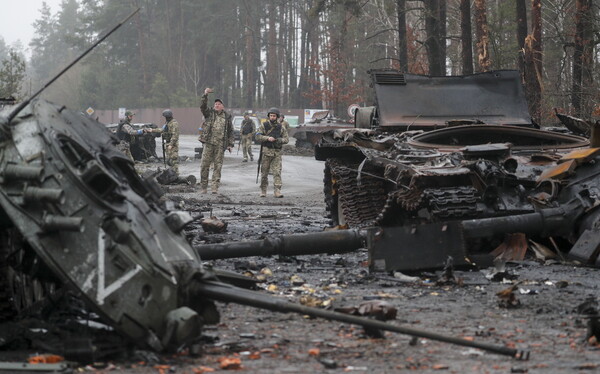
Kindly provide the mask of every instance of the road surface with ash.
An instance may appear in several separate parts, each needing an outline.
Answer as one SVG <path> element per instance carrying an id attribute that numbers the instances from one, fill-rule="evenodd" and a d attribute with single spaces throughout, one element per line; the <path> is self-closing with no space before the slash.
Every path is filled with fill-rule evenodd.
<path id="1" fill-rule="evenodd" d="M 221 323 L 205 328 L 205 341 L 198 354 L 160 355 L 140 363 L 125 359 L 97 365 L 113 372 L 133 373 L 168 372 L 185 373 L 222 372 L 229 362 L 233 368 L 240 364 L 244 373 L 302 373 L 319 372 L 394 373 L 411 371 L 461 373 L 570 373 L 586 370 L 597 370 L 600 366 L 599 346 L 585 336 L 588 320 L 579 306 L 587 300 L 597 301 L 600 271 L 551 260 L 542 263 L 529 256 L 525 261 L 507 264 L 505 272 L 490 280 L 487 271 L 455 271 L 458 282 L 441 282 L 441 272 L 420 273 L 409 276 L 378 273 L 370 274 L 366 265 L 368 256 L 364 249 L 350 254 L 235 259 L 208 261 L 211 265 L 262 279 L 259 291 L 288 301 L 326 308 L 357 307 L 362 303 L 377 301 L 397 310 L 397 316 L 390 323 L 495 345 L 531 350 L 530 361 L 523 361 L 475 349 L 387 332 L 380 338 L 374 338 L 359 327 L 292 314 L 281 314 L 233 304 L 218 304 L 221 315 Z M 197 221 L 186 230 L 195 247 L 217 242 L 261 239 L 281 234 L 320 232 L 328 226 L 323 201 L 323 164 L 309 155 L 287 154 L 283 156 L 283 199 L 275 199 L 270 188 L 268 197 L 260 199 L 256 176 L 258 149 L 255 145 L 255 162 L 243 163 L 241 154 L 226 154 L 219 194 L 200 194 L 197 187 L 169 186 L 167 196 L 197 218 L 214 216 L 228 223 L 227 233 L 205 234 Z M 199 161 L 192 158 L 196 139 L 182 137 L 181 155 L 190 159 L 180 162 L 181 175 L 194 174 L 199 180 Z M 501 307 L 496 293 L 517 283 L 515 287 L 516 306 L 509 308 Z M 158 167 L 153 163 L 137 165 L 142 168 Z"/>
<path id="2" fill-rule="evenodd" d="M 219 369 L 222 357 L 239 358 L 246 371 L 265 373 L 350 372 L 398 372 L 414 370 L 462 373 L 469 372 L 501 373 L 514 372 L 540 372 L 567 373 L 600 367 L 599 348 L 586 340 L 586 326 L 588 321 L 577 307 L 589 298 L 598 299 L 599 270 L 570 265 L 551 260 L 543 263 L 528 257 L 526 261 L 507 264 L 506 271 L 490 281 L 486 276 L 490 270 L 454 272 L 459 284 L 440 282 L 441 272 L 413 274 L 413 278 L 380 273 L 371 275 L 366 266 L 368 255 L 364 250 L 349 254 L 262 258 L 258 257 L 210 261 L 213 266 L 265 279 L 261 286 L 264 292 L 290 301 L 327 308 L 352 307 L 371 300 L 385 301 L 397 309 L 397 317 L 391 323 L 496 345 L 531 350 L 530 361 L 522 361 L 465 347 L 386 332 L 383 339 L 371 338 L 359 327 L 290 314 L 280 314 L 233 304 L 220 304 L 222 323 L 206 331 L 217 341 L 204 346 L 202 355 L 183 366 L 177 360 L 172 364 L 183 370 L 203 366 Z M 328 226 L 323 201 L 323 163 L 309 156 L 290 155 L 287 151 L 283 158 L 283 199 L 260 198 L 256 178 L 256 163 L 243 163 L 237 154 L 226 154 L 221 188 L 218 195 L 172 190 L 168 195 L 195 214 L 212 215 L 229 223 L 226 234 L 205 234 L 198 225 L 189 231 L 194 247 L 213 242 L 261 239 L 281 234 L 321 231 Z M 516 283 L 515 294 L 519 305 L 512 308 L 501 307 L 497 293 Z M 181 169 L 200 177 L 197 162 L 188 162 Z"/>

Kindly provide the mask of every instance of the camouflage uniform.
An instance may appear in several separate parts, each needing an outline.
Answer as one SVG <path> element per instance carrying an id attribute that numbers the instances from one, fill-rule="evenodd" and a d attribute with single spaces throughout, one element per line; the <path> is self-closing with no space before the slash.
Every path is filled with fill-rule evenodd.
<path id="1" fill-rule="evenodd" d="M 251 161 L 253 161 L 253 156 L 251 147 L 254 134 L 256 130 L 254 122 L 252 119 L 244 119 L 241 125 L 241 136 L 243 155 L 244 161 L 247 161 L 249 156 Z"/>
<path id="2" fill-rule="evenodd" d="M 285 120 L 281 120 L 280 122 L 283 127 L 289 132 L 289 123 Z"/>
<path id="3" fill-rule="evenodd" d="M 151 132 L 157 133 L 156 132 L 160 133 L 165 143 L 165 156 L 168 165 L 172 167 L 179 176 L 179 168 L 178 143 L 180 131 L 178 122 L 173 118 L 161 127 L 163 128 L 152 129 Z"/>
<path id="4" fill-rule="evenodd" d="M 280 123 L 267 121 L 261 125 L 256 135 L 256 139 L 262 143 L 261 178 L 261 183 L 260 185 L 261 191 L 266 191 L 268 184 L 268 176 L 270 172 L 273 176 L 273 179 L 275 191 L 279 191 L 282 186 L 282 181 L 281 177 L 282 165 L 281 151 L 283 144 L 287 144 L 289 141 L 287 130 Z M 270 142 L 266 140 L 270 137 L 276 138 L 276 142 Z"/>
<path id="5" fill-rule="evenodd" d="M 232 119 L 231 115 L 225 111 L 218 112 L 207 105 L 208 95 L 204 94 L 201 98 L 201 103 L 200 107 L 205 119 L 205 121 L 200 139 L 203 143 L 203 149 L 201 163 L 201 189 L 206 190 L 208 186 L 209 172 L 211 165 L 213 165 L 212 184 L 213 193 L 217 191 L 220 184 L 222 164 L 223 164 L 224 152 L 226 148 L 234 146 L 234 141 Z"/>
<path id="6" fill-rule="evenodd" d="M 143 130 L 135 130 L 131 125 L 129 116 L 126 116 L 125 119 L 121 120 L 117 129 L 117 136 L 120 142 L 117 146 L 117 148 L 133 161 L 134 160 L 130 150 L 130 143 L 134 140 L 134 136 L 143 134 Z"/>

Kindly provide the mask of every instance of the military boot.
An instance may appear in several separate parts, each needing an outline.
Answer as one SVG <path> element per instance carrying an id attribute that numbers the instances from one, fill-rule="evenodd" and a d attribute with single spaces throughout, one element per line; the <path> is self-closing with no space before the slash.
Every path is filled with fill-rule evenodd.
<path id="1" fill-rule="evenodd" d="M 218 187 L 216 186 L 212 186 L 211 191 L 212 194 L 217 194 L 218 192 Z"/>
<path id="2" fill-rule="evenodd" d="M 274 197 L 278 198 L 282 198 L 284 197 L 281 193 L 281 192 L 280 188 L 275 188 L 274 191 Z"/>
<path id="3" fill-rule="evenodd" d="M 265 188 L 261 188 L 261 192 L 260 197 L 266 197 L 267 191 L 267 189 Z"/>
<path id="4" fill-rule="evenodd" d="M 203 194 L 207 194 L 208 190 L 207 192 L 207 187 L 202 187 L 201 189 L 201 193 Z"/>

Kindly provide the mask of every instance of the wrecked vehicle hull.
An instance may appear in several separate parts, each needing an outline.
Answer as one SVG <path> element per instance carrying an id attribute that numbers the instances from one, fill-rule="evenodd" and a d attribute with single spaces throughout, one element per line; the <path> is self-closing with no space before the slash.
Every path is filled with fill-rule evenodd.
<path id="1" fill-rule="evenodd" d="M 4 234 L 16 241 L 17 236 L 23 237 L 25 258 L 34 259 L 40 270 L 51 275 L 57 283 L 78 290 L 91 308 L 128 338 L 159 349 L 171 342 L 160 341 L 166 334 L 165 315 L 183 305 L 180 286 L 184 276 L 201 271 L 200 259 L 179 232 L 186 218 L 178 212 L 166 212 L 159 205 L 159 189 L 138 177 L 130 160 L 114 147 L 118 140 L 97 122 L 43 101 L 34 101 L 9 123 L 3 123 L 4 145 L 0 150 L 2 157 L 2 173 L 0 201 Z M 12 256 L 10 246 L 4 246 L 3 259 Z M 27 294 L 33 290 L 21 290 Z"/>
<path id="2" fill-rule="evenodd" d="M 556 166 L 562 156 L 571 150 L 589 146 L 589 141 L 584 138 L 532 129 L 504 126 L 472 125 L 452 128 L 414 135 L 409 134 L 381 136 L 370 131 L 359 130 L 327 133 L 315 151 L 316 158 L 326 161 L 325 176 L 325 199 L 334 224 L 347 224 L 351 227 L 378 225 L 400 225 L 479 217 L 491 217 L 535 211 L 535 197 L 547 189 L 544 184 L 538 187 L 543 171 Z"/>

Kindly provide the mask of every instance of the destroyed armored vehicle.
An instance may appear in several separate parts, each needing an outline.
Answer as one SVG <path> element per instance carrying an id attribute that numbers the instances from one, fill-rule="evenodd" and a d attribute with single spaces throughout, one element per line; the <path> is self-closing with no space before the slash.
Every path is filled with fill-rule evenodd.
<path id="1" fill-rule="evenodd" d="M 432 77 L 377 70 L 371 72 L 377 100 L 377 106 L 357 109 L 356 129 L 327 132 L 315 149 L 315 157 L 325 162 L 325 188 L 326 202 L 334 224 L 347 224 L 352 227 L 379 224 L 404 224 L 479 217 L 490 217 L 534 210 L 530 198 L 540 191 L 534 191 L 545 168 L 555 165 L 563 153 L 588 145 L 588 140 L 580 137 L 538 130 L 529 115 L 517 71 L 498 71 L 458 77 Z"/>
<path id="2" fill-rule="evenodd" d="M 311 119 L 305 123 L 289 130 L 289 135 L 294 137 L 296 140 L 296 147 L 303 148 L 313 149 L 320 139 L 323 133 L 332 130 L 339 129 L 354 128 L 353 124 L 336 117 L 332 117 L 329 111 L 316 112 Z"/>
<path id="3" fill-rule="evenodd" d="M 409 227 L 453 221 L 501 217 L 531 213 L 551 204 L 559 191 L 557 179 L 568 175 L 573 170 L 566 167 L 565 155 L 571 151 L 587 147 L 590 141 L 583 137 L 541 130 L 531 121 L 517 71 L 497 71 L 467 76 L 431 77 L 401 73 L 388 70 L 370 71 L 376 96 L 376 106 L 358 109 L 355 129 L 326 132 L 315 148 L 315 159 L 325 161 L 324 188 L 326 205 L 334 225 L 346 225 L 350 227 Z M 467 244 L 467 250 L 494 247 L 499 243 L 482 238 Z"/>

